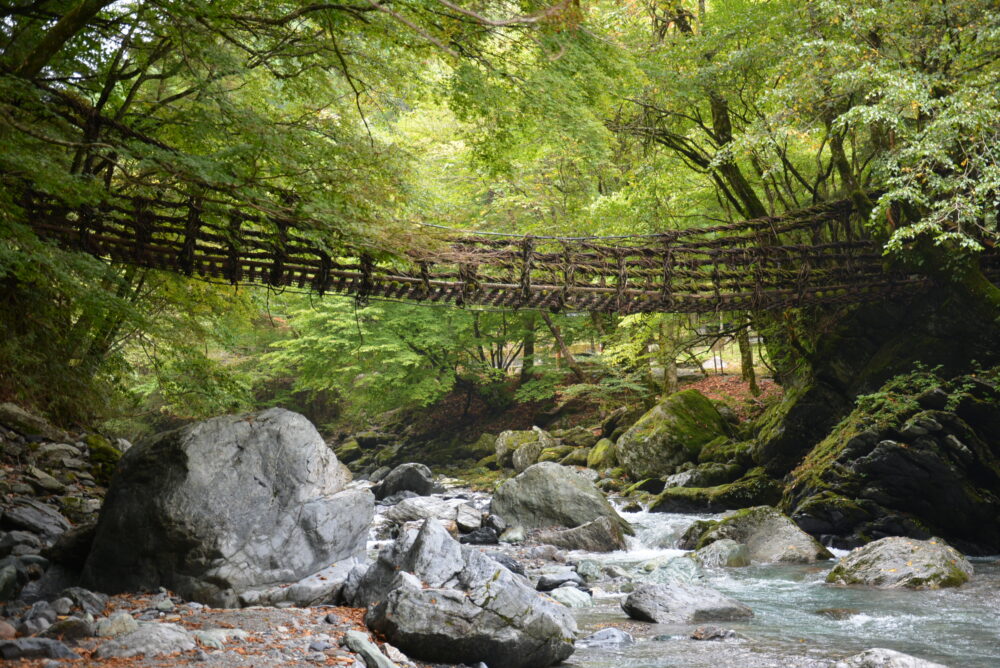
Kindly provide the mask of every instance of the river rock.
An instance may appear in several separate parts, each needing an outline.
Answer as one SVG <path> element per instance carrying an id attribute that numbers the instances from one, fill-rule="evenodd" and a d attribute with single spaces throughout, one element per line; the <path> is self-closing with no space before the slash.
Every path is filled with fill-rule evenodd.
<path id="1" fill-rule="evenodd" d="M 834 663 L 834 668 L 948 668 L 945 665 L 924 660 L 894 650 L 881 648 L 873 648 Z"/>
<path id="2" fill-rule="evenodd" d="M 141 655 L 149 658 L 191 650 L 196 647 L 194 639 L 183 627 L 175 624 L 167 623 L 146 622 L 140 624 L 138 629 L 132 632 L 112 639 L 99 646 L 94 655 L 98 659 L 126 658 Z"/>
<path id="3" fill-rule="evenodd" d="M 473 506 L 467 503 L 463 503 L 456 508 L 455 519 L 458 530 L 464 533 L 469 533 L 479 529 L 482 525 L 482 513 Z"/>
<path id="4" fill-rule="evenodd" d="M 352 604 L 369 607 L 365 623 L 411 657 L 427 661 L 472 664 L 487 660 L 492 668 L 523 668 L 547 666 L 565 659 L 572 653 L 576 627 L 574 619 L 567 609 L 537 594 L 527 581 L 480 552 L 459 545 L 436 520 L 427 520 L 418 532 L 408 532 L 381 551 L 376 562 L 364 575 Z"/>
<path id="5" fill-rule="evenodd" d="M 704 445 L 728 433 L 726 422 L 711 401 L 696 390 L 685 390 L 669 396 L 645 414 L 618 439 L 615 449 L 619 464 L 636 480 L 654 478 L 674 473 L 676 467 L 686 462 L 697 462 L 699 453 Z"/>
<path id="6" fill-rule="evenodd" d="M 257 587 L 298 581 L 335 562 L 363 555 L 375 501 L 367 490 L 343 489 L 351 477 L 311 424 L 302 416 L 279 408 L 255 414 L 219 417 L 166 432 L 132 448 L 123 456 L 102 509 L 92 549 L 84 569 L 84 582 L 102 591 L 115 592 L 166 587 L 186 599 L 221 606 L 235 606 L 239 593 Z"/>
<path id="7" fill-rule="evenodd" d="M 548 592 L 560 587 L 568 585 L 573 586 L 584 586 L 584 580 L 579 574 L 573 571 L 567 570 L 559 573 L 545 574 L 540 576 L 536 584 L 536 591 Z"/>
<path id="8" fill-rule="evenodd" d="M 499 537 L 494 529 L 490 527 L 481 527 L 471 532 L 460 537 L 460 543 L 474 545 L 494 545 L 499 543 Z"/>
<path id="9" fill-rule="evenodd" d="M 817 541 L 797 527 L 789 518 L 771 506 L 759 506 L 735 512 L 718 521 L 698 521 L 686 531 L 678 545 L 683 549 L 700 549 L 718 540 L 727 538 L 746 545 L 752 563 L 812 563 L 818 560 L 830 559 L 833 555 Z"/>
<path id="10" fill-rule="evenodd" d="M 132 615 L 125 611 L 121 611 L 115 613 L 109 617 L 99 621 L 96 628 L 96 635 L 99 637 L 114 637 L 131 633 L 138 630 L 138 624 L 132 616 Z"/>
<path id="11" fill-rule="evenodd" d="M 578 647 L 597 648 L 614 648 L 634 644 L 635 642 L 634 637 L 629 633 L 613 627 L 601 629 L 590 635 L 583 638 L 577 642 Z"/>
<path id="12" fill-rule="evenodd" d="M 0 524 L 6 529 L 21 529 L 41 535 L 46 541 L 51 542 L 61 534 L 70 529 L 71 524 L 63 515 L 50 506 L 35 499 L 23 497 L 12 498 L 0 518 Z"/>
<path id="13" fill-rule="evenodd" d="M 21 638 L 13 640 L 0 641 L 0 658 L 6 660 L 29 659 L 43 659 L 41 658 L 79 660 L 80 656 L 75 653 L 63 643 L 57 640 L 46 638 L 31 637 L 33 638 Z"/>
<path id="14" fill-rule="evenodd" d="M 549 596 L 561 604 L 569 608 L 575 608 L 590 607 L 594 605 L 590 594 L 573 586 L 561 586 L 549 592 Z"/>
<path id="15" fill-rule="evenodd" d="M 384 499 L 394 494 L 404 491 L 410 491 L 422 496 L 426 496 L 440 490 L 435 483 L 432 472 L 426 465 L 418 463 L 404 463 L 391 470 L 372 490 L 376 499 Z"/>
<path id="16" fill-rule="evenodd" d="M 573 470 L 552 462 L 544 462 L 530 467 L 515 477 L 504 482 L 497 488 L 491 503 L 491 512 L 502 517 L 510 527 L 518 526 L 528 529 L 555 527 L 575 528 L 604 516 L 619 525 L 625 533 L 632 534 L 632 527 L 620 517 L 601 492 L 589 481 L 578 474 Z"/>
<path id="17" fill-rule="evenodd" d="M 82 639 L 91 637 L 95 635 L 95 625 L 91 622 L 78 617 L 68 617 L 68 618 L 55 621 L 40 636 L 66 641 L 74 642 Z"/>
<path id="18" fill-rule="evenodd" d="M 362 656 L 364 663 L 367 668 L 397 668 L 397 665 L 382 653 L 377 646 L 370 639 L 366 633 L 354 630 L 351 630 L 346 632 L 342 643 L 352 651 Z"/>
<path id="19" fill-rule="evenodd" d="M 456 520 L 456 506 L 462 503 L 461 501 L 447 500 L 433 496 L 417 496 L 401 500 L 385 512 L 385 517 L 399 523 L 414 521 L 420 521 L 431 518 L 446 522 Z"/>
<path id="20" fill-rule="evenodd" d="M 689 638 L 693 640 L 704 641 L 710 641 L 731 640 L 738 639 L 739 635 L 734 630 L 713 626 L 702 626 L 695 629 L 689 634 Z"/>
<path id="21" fill-rule="evenodd" d="M 552 529 L 540 530 L 531 537 L 533 541 L 549 544 L 567 550 L 582 550 L 592 552 L 609 552 L 628 549 L 620 523 L 613 521 L 607 517 L 601 517 L 586 524 L 570 529 Z"/>
<path id="22" fill-rule="evenodd" d="M 749 566 L 751 562 L 749 550 L 746 545 L 730 539 L 722 539 L 711 543 L 695 552 L 693 556 L 696 561 L 703 566 L 710 568 L 719 567 L 740 567 Z"/>
<path id="23" fill-rule="evenodd" d="M 639 584 L 622 604 L 622 608 L 629 617 L 642 621 L 658 623 L 697 623 L 709 621 L 740 621 L 753 617 L 753 612 L 749 607 L 711 588 L 695 585 L 677 582 L 666 584 Z"/>
<path id="24" fill-rule="evenodd" d="M 827 577 L 827 582 L 839 584 L 856 584 L 884 588 L 935 589 L 959 586 L 968 581 L 973 572 L 973 566 L 962 554 L 939 539 L 935 538 L 925 541 L 901 537 L 887 537 L 856 549 L 839 561 Z"/>
<path id="25" fill-rule="evenodd" d="M 587 466 L 592 469 L 601 470 L 613 468 L 618 465 L 617 455 L 615 449 L 615 443 L 611 440 L 607 438 L 601 438 L 589 452 L 587 458 Z"/>

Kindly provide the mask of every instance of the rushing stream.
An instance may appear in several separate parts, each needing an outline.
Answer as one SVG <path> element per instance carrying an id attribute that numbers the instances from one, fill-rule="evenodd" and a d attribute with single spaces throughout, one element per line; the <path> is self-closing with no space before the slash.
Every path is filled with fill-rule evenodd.
<path id="1" fill-rule="evenodd" d="M 633 634 L 637 643 L 613 649 L 578 648 L 569 665 L 591 668 L 632 668 L 756 666 L 794 666 L 829 665 L 829 660 L 842 658 L 872 647 L 885 647 L 957 668 L 1000 667 L 1000 557 L 974 560 L 976 572 L 971 582 L 957 589 L 934 591 L 904 591 L 826 586 L 823 581 L 833 562 L 799 566 L 777 565 L 704 571 L 704 583 L 752 607 L 756 616 L 747 623 L 719 623 L 713 625 L 737 631 L 743 640 L 698 641 L 687 638 L 694 625 L 656 625 L 630 621 L 619 607 L 623 595 L 605 591 L 600 580 L 594 584 L 594 607 L 577 609 L 577 618 L 582 631 L 615 625 Z M 591 559 L 606 567 L 616 566 L 632 573 L 660 564 L 684 553 L 672 547 L 690 523 L 709 516 L 639 513 L 621 513 L 638 529 L 629 551 L 608 554 L 570 553 L 572 560 Z"/>

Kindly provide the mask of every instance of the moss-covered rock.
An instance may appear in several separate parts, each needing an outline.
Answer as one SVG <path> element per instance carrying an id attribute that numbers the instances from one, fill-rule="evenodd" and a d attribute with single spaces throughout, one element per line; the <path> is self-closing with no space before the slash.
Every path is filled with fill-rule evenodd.
<path id="1" fill-rule="evenodd" d="M 933 589 L 956 587 L 968 581 L 973 572 L 973 567 L 963 555 L 940 539 L 922 541 L 900 537 L 888 537 L 871 543 L 855 550 L 841 560 L 828 575 L 827 582 L 850 585 L 864 585 L 882 588 Z"/>
<path id="2" fill-rule="evenodd" d="M 961 377 L 947 383 L 927 373 L 895 378 L 877 393 L 861 398 L 858 407 L 809 453 L 793 472 L 781 505 L 804 529 L 840 547 L 854 547 L 889 535 L 925 539 L 937 534 L 969 554 L 994 553 L 1000 549 L 1000 451 L 994 426 L 1000 423 L 1000 393 L 989 376 Z M 977 429 L 958 414 L 963 405 L 976 407 L 965 414 L 977 424 Z M 927 407 L 952 405 L 953 411 Z"/>
<path id="3" fill-rule="evenodd" d="M 121 452 L 113 446 L 108 439 L 98 434 L 89 434 L 83 438 L 87 446 L 92 467 L 91 472 L 98 485 L 107 486 L 110 482 L 113 475 L 122 456 Z"/>
<path id="4" fill-rule="evenodd" d="M 768 506 L 775 505 L 782 499 L 783 485 L 768 476 L 762 467 L 751 470 L 746 476 L 734 482 L 710 487 L 670 487 L 665 489 L 649 504 L 650 512 L 718 512 L 764 505 Z"/>
<path id="5" fill-rule="evenodd" d="M 625 496 L 632 496 L 640 493 L 651 494 L 657 494 L 663 491 L 665 482 L 661 479 L 657 478 L 650 478 L 632 484 L 625 487 L 622 493 Z"/>
<path id="6" fill-rule="evenodd" d="M 616 467 L 618 463 L 614 442 L 609 439 L 605 438 L 598 441 L 589 453 L 586 465 L 592 469 L 599 470 Z"/>
<path id="7" fill-rule="evenodd" d="M 597 443 L 599 436 L 594 433 L 594 430 L 580 426 L 576 426 L 571 428 L 551 431 L 551 435 L 566 445 L 577 447 L 592 447 Z"/>
<path id="8" fill-rule="evenodd" d="M 635 478 L 655 477 L 673 473 L 678 465 L 687 462 L 696 462 L 702 449 L 707 443 L 727 434 L 727 425 L 711 401 L 695 390 L 685 390 L 669 396 L 639 419 L 616 443 L 616 452 L 620 464 Z"/>
<path id="9" fill-rule="evenodd" d="M 358 461 L 363 456 L 364 452 L 356 439 L 351 438 L 342 442 L 333 448 L 335 453 L 340 461 L 346 464 Z"/>
<path id="10" fill-rule="evenodd" d="M 495 452 L 498 464 L 503 467 L 512 466 L 514 453 L 523 446 L 532 443 L 540 443 L 539 454 L 543 448 L 555 446 L 556 442 L 548 433 L 540 429 L 536 428 L 531 430 L 517 430 L 505 431 L 498 435 L 495 442 Z"/>
<path id="11" fill-rule="evenodd" d="M 535 462 L 554 461 L 558 462 L 575 450 L 574 446 L 566 445 L 561 445 L 542 449 Z"/>
<path id="12" fill-rule="evenodd" d="M 584 467 L 588 465 L 588 459 L 592 448 L 580 447 L 575 448 L 562 459 L 560 463 L 565 466 L 580 466 Z"/>

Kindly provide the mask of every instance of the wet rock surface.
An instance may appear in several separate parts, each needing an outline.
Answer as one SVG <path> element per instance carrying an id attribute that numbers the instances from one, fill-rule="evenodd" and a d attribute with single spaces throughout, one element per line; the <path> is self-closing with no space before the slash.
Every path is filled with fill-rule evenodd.
<path id="1" fill-rule="evenodd" d="M 810 563 L 820 560 L 832 558 L 832 554 L 816 540 L 797 527 L 791 520 L 773 507 L 761 506 L 735 512 L 717 521 L 697 522 L 685 533 L 680 542 L 681 547 L 687 549 L 700 549 L 718 540 L 729 539 L 746 545 L 752 563 Z"/>
<path id="2" fill-rule="evenodd" d="M 827 577 L 827 581 L 834 584 L 863 585 L 884 588 L 934 589 L 960 586 L 968 581 L 973 572 L 973 566 L 962 554 L 939 539 L 923 541 L 900 537 L 889 537 L 871 543 L 855 550 L 840 560 Z"/>
<path id="3" fill-rule="evenodd" d="M 675 582 L 667 584 L 648 584 L 637 587 L 622 603 L 622 608 L 630 617 L 642 621 L 661 623 L 697 623 L 709 621 L 723 621 L 746 620 L 753 616 L 752 610 L 747 606 L 710 588 L 696 585 Z"/>

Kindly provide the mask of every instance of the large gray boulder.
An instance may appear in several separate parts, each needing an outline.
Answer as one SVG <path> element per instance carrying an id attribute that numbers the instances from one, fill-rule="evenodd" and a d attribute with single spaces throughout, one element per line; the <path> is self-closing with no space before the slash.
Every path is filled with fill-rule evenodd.
<path id="1" fill-rule="evenodd" d="M 167 587 L 185 598 L 218 606 L 236 606 L 241 592 L 267 586 L 299 581 L 333 563 L 364 555 L 368 527 L 374 514 L 374 499 L 368 490 L 344 489 L 351 476 L 305 417 L 282 409 L 272 409 L 255 414 L 219 417 L 159 435 L 130 449 L 123 457 L 107 495 L 83 575 L 88 587 L 111 592 Z"/>
<path id="2" fill-rule="evenodd" d="M 832 559 L 833 555 L 817 541 L 796 526 L 789 518 L 771 506 L 757 506 L 732 513 L 718 521 L 698 521 L 686 531 L 678 545 L 683 549 L 700 549 L 718 540 L 729 539 L 746 545 L 751 563 L 813 563 L 818 560 Z"/>
<path id="3" fill-rule="evenodd" d="M 680 582 L 672 582 L 663 584 L 641 584 L 631 593 L 622 604 L 622 608 L 629 617 L 639 620 L 657 623 L 696 623 L 712 621 L 739 621 L 751 618 L 754 614 L 749 607 L 711 588 Z"/>
<path id="4" fill-rule="evenodd" d="M 972 564 L 960 553 L 937 537 L 925 541 L 901 537 L 887 537 L 853 550 L 834 567 L 826 579 L 830 583 L 854 585 L 864 585 L 882 588 L 934 589 L 959 586 L 968 581 L 973 572 Z"/>
<path id="5" fill-rule="evenodd" d="M 694 389 L 678 392 L 669 396 L 645 414 L 617 440 L 615 448 L 618 462 L 634 479 L 639 480 L 673 474 L 678 465 L 687 462 L 696 462 L 703 446 L 720 437 L 728 435 L 728 428 L 724 419 L 710 400 Z"/>
<path id="6" fill-rule="evenodd" d="M 491 504 L 491 513 L 500 516 L 509 526 L 536 529 L 555 527 L 574 528 L 604 517 L 617 524 L 630 536 L 633 532 L 631 526 L 620 516 L 594 484 L 571 469 L 552 462 L 543 462 L 530 467 L 517 476 L 502 483 L 495 492 Z"/>
<path id="7" fill-rule="evenodd" d="M 436 520 L 426 520 L 419 532 L 408 532 L 382 550 L 377 560 L 363 576 L 350 603 L 359 607 L 367 606 L 366 624 L 412 658 L 433 662 L 474 664 L 483 660 L 492 668 L 534 668 L 552 665 L 565 659 L 573 652 L 576 624 L 569 610 L 537 593 L 523 576 L 517 575 L 479 551 L 458 544 Z"/>

